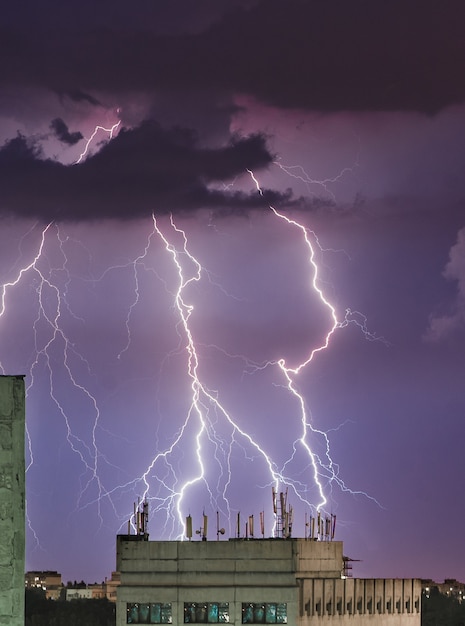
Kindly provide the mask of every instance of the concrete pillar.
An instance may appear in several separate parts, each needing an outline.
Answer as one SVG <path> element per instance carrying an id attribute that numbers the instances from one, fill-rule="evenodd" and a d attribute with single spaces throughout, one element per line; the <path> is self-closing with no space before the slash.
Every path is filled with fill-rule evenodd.
<path id="1" fill-rule="evenodd" d="M 24 453 L 25 439 L 25 390 L 23 376 L 10 376 L 0 375 L 0 542 L 0 626 L 24 626 L 24 600 L 25 596 L 24 585 L 25 561 L 25 457 Z"/>

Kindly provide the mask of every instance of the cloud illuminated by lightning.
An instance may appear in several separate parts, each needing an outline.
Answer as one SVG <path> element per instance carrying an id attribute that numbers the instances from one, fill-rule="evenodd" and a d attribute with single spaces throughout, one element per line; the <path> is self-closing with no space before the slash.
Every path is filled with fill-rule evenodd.
<path id="1" fill-rule="evenodd" d="M 75 163 L 76 165 L 82 162 L 84 158 L 88 155 L 90 147 L 92 143 L 100 131 L 108 134 L 108 138 L 109 140 L 113 138 L 115 133 L 121 124 L 121 120 L 120 120 L 109 127 L 105 127 L 100 125 L 96 125 L 90 137 L 86 139 L 84 148 Z"/>

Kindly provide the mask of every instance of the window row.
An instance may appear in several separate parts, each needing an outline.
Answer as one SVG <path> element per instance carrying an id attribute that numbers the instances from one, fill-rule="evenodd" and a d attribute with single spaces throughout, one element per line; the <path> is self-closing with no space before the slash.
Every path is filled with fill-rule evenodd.
<path id="1" fill-rule="evenodd" d="M 242 624 L 258 623 L 273 624 L 287 624 L 287 603 L 242 603 Z"/>
<path id="2" fill-rule="evenodd" d="M 213 602 L 211 603 L 201 602 L 184 603 L 184 623 L 225 623 L 229 622 L 229 603 L 221 603 Z"/>
<path id="3" fill-rule="evenodd" d="M 172 624 L 172 610 L 171 603 L 127 603 L 127 624 Z"/>
<path id="4" fill-rule="evenodd" d="M 229 603 L 209 602 L 192 602 L 184 604 L 184 624 L 204 623 L 214 624 L 230 622 Z M 127 624 L 172 624 L 172 603 L 127 603 Z M 242 603 L 242 624 L 287 624 L 287 603 Z"/>

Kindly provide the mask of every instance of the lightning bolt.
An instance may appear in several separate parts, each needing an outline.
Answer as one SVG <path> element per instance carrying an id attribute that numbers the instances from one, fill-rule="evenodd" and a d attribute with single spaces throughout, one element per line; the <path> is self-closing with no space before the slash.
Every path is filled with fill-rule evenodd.
<path id="1" fill-rule="evenodd" d="M 366 317 L 347 308 L 341 317 L 322 289 L 317 257 L 321 247 L 315 233 L 270 205 L 270 213 L 285 227 L 295 231 L 308 252 L 309 292 L 316 296 L 327 314 L 328 329 L 318 346 L 309 348 L 304 359 L 297 363 L 291 363 L 283 357 L 261 363 L 253 362 L 243 356 L 229 354 L 219 346 L 212 346 L 228 357 L 244 360 L 246 373 L 251 375 L 270 369 L 279 375 L 280 385 L 297 407 L 299 434 L 294 440 L 285 460 L 278 463 L 264 446 L 221 399 L 219 391 L 209 386 L 203 367 L 200 344 L 195 333 L 195 293 L 201 282 L 207 280 L 213 284 L 209 273 L 190 249 L 188 234 L 171 218 L 163 225 L 153 214 L 150 232 L 140 253 L 126 263 L 112 266 L 97 278 L 88 279 L 95 286 L 111 271 L 132 269 L 133 295 L 125 318 L 126 340 L 115 356 L 120 361 L 130 349 L 132 316 L 140 300 L 139 271 L 149 271 L 160 277 L 148 264 L 156 237 L 161 244 L 175 271 L 175 285 L 164 279 L 165 287 L 172 297 L 178 345 L 164 360 L 182 359 L 189 393 L 185 415 L 175 424 L 170 442 L 155 441 L 157 451 L 140 476 L 110 488 L 100 478 L 102 464 L 107 462 L 98 445 L 97 437 L 100 421 L 100 413 L 89 363 L 66 332 L 66 318 L 82 319 L 72 311 L 68 297 L 72 276 L 66 251 L 67 238 L 55 223 L 43 227 L 33 259 L 16 272 L 15 277 L 1 286 L 0 319 L 6 315 L 9 295 L 28 275 L 36 293 L 37 315 L 33 324 L 35 355 L 30 365 L 28 395 L 34 386 L 40 369 L 46 372 L 50 396 L 64 421 L 67 443 L 82 465 L 81 493 L 75 507 L 82 508 L 96 504 L 98 519 L 103 523 L 101 504 L 107 498 L 120 521 L 126 516 L 117 512 L 114 500 L 116 494 L 139 490 L 143 498 L 150 499 L 156 513 L 164 517 L 163 532 L 180 537 L 185 534 L 184 517 L 191 493 L 200 486 L 205 490 L 211 508 L 222 511 L 231 519 L 230 491 L 233 479 L 233 455 L 238 449 L 246 460 L 265 466 L 268 487 L 272 486 L 277 492 L 282 484 L 291 490 L 297 499 L 315 511 L 323 510 L 329 502 L 324 488 L 335 486 L 342 490 L 372 498 L 366 493 L 350 489 L 340 476 L 339 467 L 332 458 L 328 433 L 315 427 L 304 395 L 299 388 L 299 378 L 304 370 L 312 364 L 318 354 L 328 349 L 334 334 L 350 325 L 356 325 L 368 340 L 383 340 L 368 331 Z M 90 418 L 85 439 L 77 433 L 78 418 L 64 403 L 66 393 L 77 394 L 85 401 Z M 302 451 L 307 459 L 307 473 L 300 478 L 293 476 L 292 469 L 295 459 Z M 97 132 L 103 130 L 113 136 L 120 122 L 109 128 L 97 126 L 76 163 L 85 157 Z M 29 471 L 33 463 L 33 446 L 28 432 Z M 247 170 L 258 191 L 263 193 L 253 171 Z M 318 494 L 316 498 L 309 498 L 310 481 Z M 60 361 L 61 376 L 53 365 Z M 5 373 L 5 366 L 0 362 L 1 371 Z"/>
<path id="2" fill-rule="evenodd" d="M 212 507 L 218 506 L 218 499 L 215 494 L 220 486 L 222 496 L 229 512 L 229 503 L 226 493 L 231 480 L 229 466 L 233 443 L 241 444 L 241 440 L 250 445 L 265 462 L 273 482 L 277 488 L 281 477 L 273 462 L 262 447 L 244 430 L 237 423 L 218 399 L 216 394 L 206 386 L 199 372 L 199 357 L 190 323 L 194 307 L 188 300 L 186 293 L 191 285 L 200 281 L 202 277 L 202 265 L 189 251 L 186 233 L 170 219 L 170 235 L 164 234 L 153 215 L 154 228 L 172 259 L 177 270 L 178 286 L 174 294 L 174 300 L 179 319 L 178 335 L 180 340 L 180 346 L 187 356 L 187 374 L 190 381 L 191 399 L 186 418 L 172 444 L 154 457 L 142 478 L 145 485 L 144 498 L 149 497 L 150 485 L 150 478 L 156 478 L 167 495 L 152 497 L 156 504 L 157 510 L 164 509 L 168 520 L 174 521 L 173 512 L 176 512 L 184 533 L 183 500 L 188 490 L 199 482 L 203 482 L 207 489 Z M 193 431 L 198 472 L 183 482 L 177 476 L 171 458 L 182 443 L 189 430 Z M 216 485 L 211 487 L 206 475 L 205 449 L 207 445 L 213 452 L 213 458 L 220 471 Z M 156 467 L 162 461 L 172 474 L 173 486 L 153 474 Z M 214 422 L 220 416 L 229 426 L 229 442 L 219 435 Z"/>
<path id="3" fill-rule="evenodd" d="M 179 321 L 178 328 L 179 343 L 178 351 L 185 352 L 187 375 L 190 381 L 191 398 L 186 417 L 172 443 L 155 456 L 142 477 L 145 486 L 143 497 L 153 499 L 157 511 L 165 510 L 167 523 L 171 521 L 171 533 L 176 528 L 175 516 L 184 533 L 183 503 L 189 490 L 198 483 L 203 483 L 208 491 L 211 508 L 222 508 L 215 494 L 220 493 L 229 520 L 231 511 L 228 496 L 228 490 L 232 480 L 231 457 L 234 446 L 251 450 L 267 467 L 269 482 L 276 492 L 280 484 L 290 487 L 299 500 L 318 512 L 328 503 L 323 484 L 335 484 L 343 491 L 363 495 L 379 504 L 374 498 L 364 492 L 351 490 L 339 475 L 339 467 L 331 458 L 329 434 L 312 425 L 304 396 L 299 392 L 297 382 L 299 375 L 314 359 L 318 353 L 327 349 L 335 332 L 355 323 L 369 341 L 381 339 L 368 331 L 364 316 L 347 309 L 343 318 L 339 320 L 335 308 L 326 297 L 320 286 L 319 272 L 315 250 L 319 245 L 316 235 L 301 224 L 270 207 L 275 217 L 300 232 L 303 241 L 308 250 L 311 280 L 310 288 L 317 296 L 328 313 L 330 326 L 320 345 L 311 349 L 303 361 L 293 366 L 287 364 L 284 358 L 260 364 L 251 363 L 244 357 L 250 372 L 273 367 L 279 369 L 283 378 L 283 386 L 296 401 L 300 413 L 301 435 L 294 441 L 290 456 L 280 468 L 265 449 L 247 430 L 243 428 L 219 399 L 218 392 L 209 388 L 201 373 L 201 361 L 191 324 L 195 308 L 188 295 L 193 285 L 200 282 L 205 272 L 200 262 L 189 250 L 187 233 L 176 225 L 171 215 L 168 234 L 164 233 L 153 215 L 154 228 L 177 270 L 178 285 L 173 297 Z M 287 469 L 292 463 L 299 447 L 303 449 L 308 458 L 313 480 L 318 492 L 318 502 L 312 502 L 303 494 L 307 489 L 305 482 L 299 482 L 288 474 Z M 189 437 L 194 443 L 197 470 L 185 481 L 176 470 L 172 460 L 178 447 L 189 446 Z M 218 465 L 219 477 L 214 485 L 210 483 L 206 468 L 213 463 Z M 161 464 L 169 470 L 170 480 L 160 479 L 156 468 Z M 316 453 L 310 441 L 320 439 L 323 443 L 324 456 Z M 229 426 L 228 437 L 219 433 L 218 419 Z M 151 496 L 151 481 L 154 477 L 160 488 L 157 496 Z M 259 193 L 264 195 L 253 172 L 248 171 Z"/>
<path id="4" fill-rule="evenodd" d="M 26 387 L 27 399 L 36 383 L 36 375 L 39 369 L 47 374 L 50 397 L 64 420 L 67 441 L 72 451 L 79 459 L 83 467 L 81 478 L 82 487 L 80 499 L 95 486 L 99 495 L 95 500 L 99 503 L 105 492 L 99 476 L 99 466 L 101 455 L 97 446 L 96 435 L 100 414 L 96 399 L 86 386 L 79 382 L 73 370 L 83 366 L 85 370 L 90 369 L 87 361 L 77 350 L 66 334 L 64 321 L 65 311 L 73 315 L 66 300 L 66 292 L 70 279 L 64 247 L 64 241 L 56 224 L 50 222 L 41 232 L 37 249 L 31 261 L 20 269 L 12 280 L 3 284 L 1 288 L 1 298 L 0 319 L 6 315 L 9 293 L 30 275 L 30 284 L 34 285 L 37 305 L 37 314 L 33 322 L 33 328 L 35 355 L 29 367 L 29 382 Z M 73 392 L 83 396 L 93 420 L 90 429 L 90 445 L 74 432 L 71 414 L 65 407 L 63 398 Z M 26 422 L 26 439 L 29 458 L 26 469 L 26 473 L 30 471 L 34 463 L 33 445 L 29 429 Z M 27 523 L 33 537 L 36 548 L 42 549 L 39 537 L 34 528 L 27 508 L 26 513 Z M 56 265 L 51 265 L 51 257 L 56 254 L 61 257 L 61 262 Z M 103 519 L 99 504 L 98 515 L 102 524 Z M 56 368 L 55 363 L 57 359 L 61 362 L 61 367 Z M 5 366 L 1 363 L 1 371 L 5 374 Z M 25 236 L 38 227 L 36 224 Z M 53 243 L 56 249 L 52 252 Z"/>
<path id="5" fill-rule="evenodd" d="M 330 451 L 330 441 L 327 433 L 314 427 L 309 419 L 304 396 L 298 390 L 296 383 L 298 376 L 314 359 L 316 355 L 329 347 L 331 339 L 337 330 L 345 328 L 351 324 L 357 326 L 367 340 L 380 341 L 387 344 L 384 338 L 368 331 L 366 317 L 359 312 L 346 309 L 343 319 L 339 319 L 335 308 L 327 298 L 319 284 L 319 269 L 316 259 L 315 248 L 321 249 L 317 236 L 313 231 L 309 230 L 302 224 L 278 211 L 274 207 L 269 206 L 275 216 L 300 232 L 309 254 L 308 258 L 311 269 L 311 289 L 317 296 L 328 312 L 330 327 L 321 344 L 311 349 L 304 360 L 293 367 L 287 365 L 285 359 L 279 359 L 277 363 L 285 379 L 287 388 L 295 398 L 300 408 L 302 431 L 301 437 L 294 442 L 294 453 L 299 443 L 309 456 L 313 470 L 313 479 L 318 488 L 320 501 L 316 506 L 317 512 L 327 504 L 320 477 L 322 472 L 329 483 L 335 482 L 341 490 L 366 497 L 381 506 L 376 499 L 365 492 L 349 489 L 339 474 L 339 467 L 332 459 Z M 310 435 L 316 435 L 324 440 L 325 460 L 316 454 L 309 443 Z M 257 179 L 251 170 L 247 170 L 259 193 L 263 197 L 263 192 Z M 284 468 L 293 460 L 294 454 L 284 463 Z M 304 172 L 306 181 L 311 183 L 309 176 Z M 274 361 L 266 365 L 275 365 Z"/>
<path id="6" fill-rule="evenodd" d="M 96 125 L 90 137 L 86 139 L 84 148 L 75 163 L 78 164 L 85 158 L 89 151 L 92 143 L 97 135 L 101 132 L 108 133 L 108 139 L 111 140 L 119 127 L 121 123 L 121 119 L 110 127 L 105 127 L 100 125 Z"/>
<path id="7" fill-rule="evenodd" d="M 326 309 L 331 322 L 330 327 L 321 344 L 310 350 L 305 360 L 293 367 L 287 366 L 284 359 L 278 359 L 278 364 L 286 381 L 287 387 L 291 394 L 294 395 L 300 407 L 302 430 L 302 436 L 294 443 L 294 450 L 297 443 L 303 447 L 309 456 L 313 470 L 313 478 L 320 495 L 320 501 L 316 507 L 317 511 L 324 507 L 327 503 L 320 477 L 322 471 L 329 483 L 334 482 L 343 490 L 355 494 L 361 494 L 380 505 L 377 500 L 365 492 L 350 490 L 339 475 L 339 469 L 331 457 L 330 448 L 330 442 L 327 433 L 314 427 L 309 419 L 304 397 L 297 389 L 296 380 L 303 369 L 310 364 L 318 353 L 328 348 L 332 337 L 337 330 L 345 328 L 350 324 L 356 325 L 368 340 L 385 340 L 369 332 L 366 325 L 366 318 L 356 311 L 355 315 L 350 309 L 346 309 L 344 317 L 339 321 L 335 308 L 326 297 L 319 285 L 319 270 L 315 257 L 315 245 L 319 243 L 313 231 L 308 231 L 303 225 L 279 212 L 274 207 L 270 207 L 274 215 L 291 226 L 301 231 L 303 239 L 309 251 L 309 263 L 311 267 L 311 288 Z M 325 451 L 325 460 L 321 459 L 312 449 L 309 443 L 309 435 L 316 435 L 323 438 Z"/>
<path id="8" fill-rule="evenodd" d="M 342 180 L 346 174 L 353 173 L 355 167 L 358 166 L 358 158 L 356 164 L 352 167 L 344 167 L 336 176 L 322 180 L 318 180 L 311 177 L 301 165 L 285 165 L 278 161 L 274 161 L 274 165 L 278 167 L 290 177 L 300 181 L 304 183 L 309 193 L 311 194 L 311 188 L 316 186 L 323 189 L 335 200 L 335 194 L 330 190 L 329 186 Z"/>

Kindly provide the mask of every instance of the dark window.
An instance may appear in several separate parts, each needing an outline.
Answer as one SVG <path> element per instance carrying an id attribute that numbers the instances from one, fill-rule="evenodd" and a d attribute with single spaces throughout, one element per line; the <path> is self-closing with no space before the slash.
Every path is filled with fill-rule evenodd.
<path id="1" fill-rule="evenodd" d="M 172 624 L 172 614 L 171 603 L 127 603 L 127 624 Z"/>
<path id="2" fill-rule="evenodd" d="M 225 623 L 229 622 L 229 603 L 222 603 L 214 602 L 210 603 L 202 602 L 184 603 L 184 623 Z"/>
<path id="3" fill-rule="evenodd" d="M 246 624 L 250 623 L 257 624 L 263 623 L 268 624 L 287 624 L 287 604 L 283 603 L 242 603 L 242 623 Z"/>

